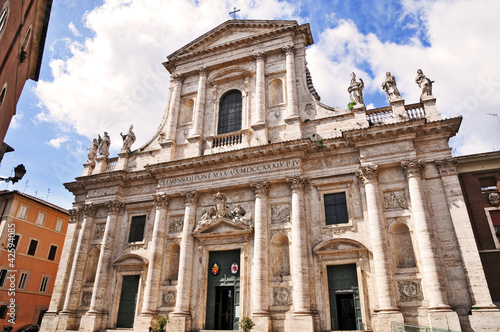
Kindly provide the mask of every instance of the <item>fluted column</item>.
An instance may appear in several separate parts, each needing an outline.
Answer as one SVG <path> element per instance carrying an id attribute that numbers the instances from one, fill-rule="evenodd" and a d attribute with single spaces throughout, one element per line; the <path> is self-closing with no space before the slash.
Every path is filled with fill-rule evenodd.
<path id="1" fill-rule="evenodd" d="M 304 202 L 304 188 L 307 180 L 301 176 L 294 178 L 287 178 L 286 180 L 291 187 L 292 195 L 291 220 L 292 224 L 291 229 L 292 244 L 291 253 L 292 251 L 293 267 L 292 273 L 293 281 L 293 301 L 295 314 L 301 314 L 310 313 L 309 271 L 307 238 L 305 229 Z"/>
<path id="2" fill-rule="evenodd" d="M 386 241 L 385 234 L 384 218 L 382 214 L 382 207 L 379 196 L 378 181 L 378 165 L 361 167 L 356 174 L 363 183 L 365 187 L 366 198 L 369 222 L 369 227 L 370 239 L 372 247 L 374 268 L 378 294 L 378 309 L 381 311 L 393 311 L 397 310 L 393 305 L 392 299 L 396 296 L 391 293 L 391 286 L 390 271 L 388 263 L 390 259 L 385 246 Z"/>
<path id="3" fill-rule="evenodd" d="M 264 53 L 259 53 L 254 56 L 256 60 L 256 97 L 255 95 L 256 105 L 255 118 L 252 122 L 252 125 L 256 126 L 261 125 L 265 123 L 265 62 L 265 57 Z"/>
<path id="4" fill-rule="evenodd" d="M 401 165 L 405 172 L 408 182 L 414 224 L 422 265 L 423 278 L 427 296 L 429 301 L 429 307 L 432 309 L 449 308 L 446 293 L 440 281 L 438 267 L 439 262 L 434 252 L 433 238 L 431 224 L 428 216 L 426 212 L 426 207 L 421 180 L 421 173 L 425 167 L 425 163 L 420 160 L 412 160 L 408 161 L 402 161 Z"/>
<path id="5" fill-rule="evenodd" d="M 98 313 L 105 309 L 105 296 L 109 281 L 109 272 L 111 269 L 111 263 L 114 239 L 116 226 L 118 215 L 123 208 L 123 203 L 116 201 L 111 201 L 106 204 L 107 210 L 107 218 L 97 268 L 90 307 L 89 313 Z"/>
<path id="6" fill-rule="evenodd" d="M 63 309 L 63 313 L 71 313 L 75 312 L 77 307 L 81 288 L 83 283 L 83 278 L 90 239 L 90 235 L 94 218 L 95 212 L 96 211 L 92 203 L 84 206 L 84 216 L 82 226 L 78 237 L 78 241 L 75 249 L 75 253 L 72 265 L 70 277 L 68 283 Z"/>
<path id="7" fill-rule="evenodd" d="M 156 314 L 162 267 L 162 257 L 165 243 L 166 221 L 166 215 L 169 198 L 165 193 L 159 193 L 154 196 L 155 207 L 156 206 L 151 250 L 149 257 L 148 273 L 147 274 L 142 310 L 142 314 Z"/>
<path id="8" fill-rule="evenodd" d="M 269 291 L 268 268 L 268 229 L 267 206 L 267 196 L 269 188 L 269 181 L 258 182 L 250 185 L 255 192 L 255 214 L 254 247 L 254 259 L 252 273 L 253 274 L 252 281 L 253 290 L 252 303 L 252 315 L 267 315 L 269 310 Z"/>
<path id="9" fill-rule="evenodd" d="M 180 257 L 177 290 L 176 305 L 174 310 L 174 314 L 189 315 L 191 290 L 193 255 L 193 245 L 194 239 L 192 233 L 194 227 L 196 214 L 196 207 L 199 194 L 194 191 L 182 193 L 185 200 L 185 212 L 184 221 L 180 251 Z"/>
<path id="10" fill-rule="evenodd" d="M 206 68 L 202 68 L 198 70 L 199 74 L 198 89 L 195 108 L 195 114 L 193 128 L 192 136 L 194 137 L 201 136 L 203 132 L 203 127 L 205 106 L 206 90 L 207 73 Z"/>
<path id="11" fill-rule="evenodd" d="M 180 99 L 182 87 L 182 83 L 183 77 L 179 74 L 173 76 L 174 82 L 173 98 L 170 105 L 170 109 L 168 111 L 168 115 L 166 127 L 166 136 L 165 138 L 167 142 L 175 142 L 175 136 L 178 118 L 178 114 L 180 105 Z"/>
<path id="12" fill-rule="evenodd" d="M 294 53 L 294 46 L 288 46 L 282 50 L 286 53 L 286 78 L 287 106 L 287 118 L 298 117 L 298 108 L 296 88 L 295 58 Z"/>

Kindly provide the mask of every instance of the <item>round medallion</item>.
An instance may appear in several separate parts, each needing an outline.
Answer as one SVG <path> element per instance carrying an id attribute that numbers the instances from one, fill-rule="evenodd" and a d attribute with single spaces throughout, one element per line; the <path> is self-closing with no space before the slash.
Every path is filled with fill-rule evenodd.
<path id="1" fill-rule="evenodd" d="M 231 273 L 234 275 L 238 273 L 239 268 L 237 263 L 235 262 L 233 262 L 231 266 Z"/>

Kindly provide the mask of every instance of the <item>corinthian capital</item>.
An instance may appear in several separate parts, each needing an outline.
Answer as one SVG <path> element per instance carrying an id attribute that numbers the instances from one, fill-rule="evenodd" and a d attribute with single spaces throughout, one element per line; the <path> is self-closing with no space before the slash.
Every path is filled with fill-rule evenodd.
<path id="1" fill-rule="evenodd" d="M 183 75 L 181 74 L 173 74 L 172 77 L 174 81 L 175 84 L 181 84 L 183 81 Z"/>
<path id="2" fill-rule="evenodd" d="M 370 182 L 376 182 L 378 179 L 378 165 L 370 165 L 372 166 L 367 166 L 359 167 L 358 172 L 357 170 L 356 175 L 360 181 L 364 184 L 366 184 Z"/>
<path id="3" fill-rule="evenodd" d="M 411 160 L 401 161 L 401 166 L 405 172 L 407 178 L 411 177 L 420 176 L 421 176 L 422 173 L 425 167 L 425 163 L 422 160 L 418 159 L 415 159 Z"/>
<path id="4" fill-rule="evenodd" d="M 81 208 L 76 207 L 69 210 L 68 211 L 70 216 L 69 221 L 70 222 L 76 222 L 79 218 L 81 212 Z"/>
<path id="5" fill-rule="evenodd" d="M 169 204 L 170 197 L 165 194 L 166 193 L 160 192 L 162 193 L 158 193 L 152 197 L 155 203 L 156 208 L 167 208 L 168 202 Z"/>
<path id="6" fill-rule="evenodd" d="M 264 60 L 265 58 L 265 53 L 263 52 L 259 52 L 254 54 L 253 53 L 254 58 L 258 61 L 260 60 Z"/>
<path id="7" fill-rule="evenodd" d="M 299 191 L 303 191 L 305 187 L 306 181 L 307 183 L 307 178 L 303 177 L 295 177 L 293 178 L 286 178 L 286 182 L 289 184 L 292 191 L 292 192 Z"/>
<path id="8" fill-rule="evenodd" d="M 198 70 L 199 76 L 203 76 L 206 77 L 207 75 L 207 68 L 205 67 L 200 67 Z"/>
<path id="9" fill-rule="evenodd" d="M 289 45 L 287 46 L 282 48 L 283 52 L 287 55 L 293 55 L 294 53 L 294 47 L 293 45 Z"/>
<path id="10" fill-rule="evenodd" d="M 94 218 L 96 210 L 93 204 L 91 203 L 84 205 L 84 217 L 87 218 Z"/>
<path id="11" fill-rule="evenodd" d="M 107 211 L 108 215 L 115 215 L 119 213 L 123 210 L 124 206 L 125 205 L 121 202 L 117 201 L 110 201 L 106 203 Z"/>
<path id="12" fill-rule="evenodd" d="M 269 189 L 269 185 L 270 185 L 268 181 L 262 181 L 260 182 L 259 182 L 251 184 L 250 185 L 251 188 L 254 189 L 256 197 L 257 196 L 267 196 Z"/>
<path id="13" fill-rule="evenodd" d="M 439 171 L 441 176 L 450 175 L 454 175 L 458 174 L 457 165 L 457 159 L 455 158 L 445 158 L 447 159 L 440 160 L 436 160 L 435 163 Z"/>
<path id="14" fill-rule="evenodd" d="M 195 191 L 189 191 L 182 193 L 182 195 L 185 201 L 185 204 L 197 204 L 197 201 L 199 197 L 199 193 Z"/>

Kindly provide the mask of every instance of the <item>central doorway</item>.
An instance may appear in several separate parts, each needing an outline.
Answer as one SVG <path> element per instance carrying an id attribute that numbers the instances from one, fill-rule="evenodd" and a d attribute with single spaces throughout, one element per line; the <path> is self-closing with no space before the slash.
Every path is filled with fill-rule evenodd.
<path id="1" fill-rule="evenodd" d="M 209 254 L 208 279 L 207 286 L 207 305 L 205 329 L 212 330 L 238 330 L 239 312 L 239 304 L 240 282 L 239 270 L 240 260 L 240 250 L 229 250 L 227 251 L 211 251 Z"/>
<path id="2" fill-rule="evenodd" d="M 332 322 L 331 326 L 333 330 L 362 330 L 363 328 L 361 313 L 361 309 L 356 268 L 356 264 L 349 264 L 347 265 L 341 265 L 327 266 L 328 285 L 330 308 L 330 315 Z"/>
<path id="3" fill-rule="evenodd" d="M 138 288 L 139 283 L 140 279 L 140 275 L 125 275 L 123 277 L 121 293 L 118 312 L 116 327 L 119 328 L 133 328 L 135 316 L 136 316 L 136 308 Z"/>

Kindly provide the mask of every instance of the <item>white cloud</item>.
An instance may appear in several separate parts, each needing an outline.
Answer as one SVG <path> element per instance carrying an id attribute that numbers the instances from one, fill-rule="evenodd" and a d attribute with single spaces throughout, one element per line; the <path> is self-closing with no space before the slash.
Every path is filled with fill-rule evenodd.
<path id="1" fill-rule="evenodd" d="M 239 17 L 258 18 L 288 18 L 297 10 L 292 5 L 276 0 L 260 0 L 249 3 L 242 0 L 236 2 L 213 0 L 188 1 L 168 0 L 138 0 L 134 1 L 106 0 L 103 5 L 87 13 L 84 19 L 85 26 L 93 32 L 93 37 L 80 42 L 73 41 L 66 45 L 72 54 L 67 58 L 50 60 L 50 65 L 54 81 L 39 81 L 35 91 L 43 106 L 42 112 L 36 117 L 40 120 L 54 122 L 64 127 L 71 126 L 76 133 L 92 138 L 106 131 L 111 135 L 112 147 L 115 151 L 121 147 L 120 132 L 125 132 L 132 123 L 138 140 L 133 147 L 138 147 L 150 139 L 163 117 L 169 84 L 169 75 L 162 65 L 168 55 L 180 47 L 227 20 L 234 5 L 241 9 Z M 75 25 L 70 24 L 69 29 L 76 31 Z"/>
<path id="2" fill-rule="evenodd" d="M 56 149 L 60 149 L 61 145 L 69 140 L 69 137 L 65 136 L 61 136 L 61 137 L 54 138 L 49 141 L 50 142 L 45 142 L 45 144 L 49 145 L 55 148 Z"/>
<path id="3" fill-rule="evenodd" d="M 308 50 L 308 61 L 315 85 L 325 103 L 346 108 L 349 96 L 345 90 L 349 81 L 349 74 L 352 70 L 365 81 L 365 103 L 370 103 L 370 97 L 377 93 L 383 94 L 380 86 L 386 71 L 390 71 L 396 76 L 399 89 L 407 103 L 418 102 L 420 90 L 414 81 L 417 69 L 422 68 L 425 74 L 434 81 L 433 93 L 436 98 L 439 111 L 445 117 L 465 116 L 461 128 L 453 142 L 458 154 L 485 152 L 498 149 L 500 138 L 500 127 L 497 120 L 485 113 L 499 113 L 500 105 L 500 63 L 497 59 L 500 52 L 500 44 L 496 42 L 500 28 L 497 14 L 500 10 L 500 3 L 486 0 L 472 1 L 419 2 L 408 0 L 403 3 L 407 12 L 419 15 L 424 24 L 424 30 L 431 45 L 427 47 L 414 39 L 410 45 L 400 45 L 388 42 L 382 42 L 375 35 L 362 35 L 351 21 L 341 21 L 337 27 L 322 32 L 319 42 Z M 359 68 L 366 68 L 367 63 L 374 75 L 373 80 Z"/>
<path id="4" fill-rule="evenodd" d="M 82 36 L 77 29 L 73 22 L 70 22 L 68 26 L 68 27 L 73 35 L 76 37 L 80 37 Z"/>

